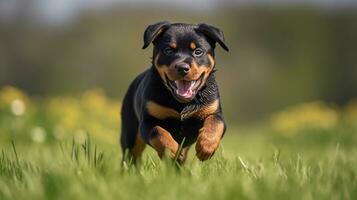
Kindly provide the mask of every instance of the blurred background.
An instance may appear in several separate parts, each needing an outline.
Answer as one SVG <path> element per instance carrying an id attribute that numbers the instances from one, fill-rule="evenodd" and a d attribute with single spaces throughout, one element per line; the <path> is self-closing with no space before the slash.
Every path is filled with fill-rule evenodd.
<path id="1" fill-rule="evenodd" d="M 251 0 L 219 0 L 173 1 L 155 0 L 151 1 L 139 0 L 135 1 L 125 0 L 0 0 L 0 84 L 3 106 L 2 113 L 22 114 L 21 108 L 31 113 L 31 105 L 42 102 L 32 108 L 39 114 L 41 109 L 47 111 L 25 123 L 40 124 L 46 128 L 62 130 L 56 126 L 48 125 L 52 115 L 53 121 L 75 127 L 79 124 L 74 118 L 82 119 L 87 122 L 88 112 L 94 112 L 92 108 L 96 106 L 99 113 L 93 120 L 103 119 L 103 127 L 111 127 L 104 124 L 109 121 L 117 127 L 120 102 L 130 82 L 150 64 L 151 49 L 141 50 L 144 29 L 150 24 L 164 20 L 176 22 L 198 23 L 205 22 L 223 29 L 230 51 L 228 53 L 217 47 L 217 76 L 221 91 L 224 113 L 232 127 L 266 120 L 279 125 L 284 123 L 291 128 L 298 120 L 310 123 L 315 120 L 318 126 L 328 127 L 338 123 L 342 110 L 351 113 L 356 113 L 357 103 L 353 100 L 357 95 L 357 68 L 356 64 L 357 42 L 357 1 L 349 0 L 328 1 L 320 0 L 273 0 L 269 1 Z M 15 122 L 2 116 L 1 122 L 4 128 Z M 286 115 L 285 108 L 293 113 L 290 121 Z M 76 109 L 83 114 L 74 114 Z M 306 118 L 300 119 L 300 114 Z M 63 97 L 76 97 L 72 99 Z"/>

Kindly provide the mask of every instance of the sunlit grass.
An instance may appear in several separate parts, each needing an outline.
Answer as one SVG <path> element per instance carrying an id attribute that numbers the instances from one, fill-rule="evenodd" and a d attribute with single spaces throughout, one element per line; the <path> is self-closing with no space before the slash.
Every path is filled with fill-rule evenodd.
<path id="1" fill-rule="evenodd" d="M 319 199 L 357 199 L 357 128 L 353 120 L 356 115 L 355 103 L 351 103 L 343 110 L 321 103 L 308 103 L 285 110 L 277 114 L 272 126 L 254 126 L 237 128 L 234 123 L 228 121 L 228 130 L 219 149 L 211 160 L 201 163 L 195 156 L 194 146 L 191 150 L 186 164 L 181 166 L 169 159 L 160 160 L 156 154 L 150 147 L 146 148 L 143 158 L 136 167 L 128 163 L 121 164 L 122 156 L 118 143 L 119 131 L 119 102 L 108 98 L 100 89 L 89 91 L 77 97 L 31 98 L 18 89 L 7 87 L 0 92 L 0 199 L 166 199 Z M 284 124 L 288 119 L 294 122 L 292 129 L 276 129 L 273 124 Z"/>
<path id="2" fill-rule="evenodd" d="M 191 154 L 186 164 L 177 169 L 171 160 L 160 161 L 156 155 L 150 150 L 146 152 L 139 167 L 130 166 L 122 167 L 120 163 L 119 149 L 116 145 L 108 146 L 98 145 L 88 140 L 81 146 L 70 141 L 49 146 L 21 146 L 9 144 L 2 151 L 0 158 L 0 199 L 7 199 L 136 199 L 140 198 L 149 199 L 291 199 L 355 199 L 357 194 L 356 188 L 357 184 L 357 148 L 346 148 L 342 145 L 331 143 L 318 150 L 307 147 L 302 151 L 280 147 L 271 140 L 266 138 L 256 144 L 262 145 L 264 150 L 254 151 L 254 145 L 251 152 L 255 152 L 254 157 L 244 153 L 247 149 L 242 150 L 239 144 L 249 142 L 254 137 L 227 136 L 226 140 L 236 140 L 238 145 L 233 148 L 229 143 L 225 142 L 213 159 L 207 162 L 200 162 Z M 231 155 L 226 157 L 226 152 Z M 318 152 L 318 157 L 314 154 Z"/>

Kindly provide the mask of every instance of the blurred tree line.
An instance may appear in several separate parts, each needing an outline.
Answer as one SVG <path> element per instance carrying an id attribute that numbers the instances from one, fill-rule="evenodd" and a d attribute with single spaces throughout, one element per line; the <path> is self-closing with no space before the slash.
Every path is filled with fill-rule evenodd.
<path id="1" fill-rule="evenodd" d="M 224 32 L 231 51 L 227 53 L 217 49 L 217 74 L 226 117 L 233 120 L 247 120 L 258 119 L 279 108 L 300 102 L 318 99 L 339 104 L 343 104 L 357 96 L 357 68 L 356 64 L 357 42 L 357 9 L 325 9 L 314 7 L 240 7 L 228 6 L 217 9 L 197 11 L 148 7 L 144 8 L 119 7 L 93 12 L 84 12 L 72 21 L 54 26 L 49 23 L 40 23 L 32 19 L 30 14 L 24 11 L 12 19 L 0 20 L 0 85 L 14 85 L 34 95 L 72 95 L 94 87 L 102 87 L 111 96 L 121 98 L 125 92 L 131 80 L 150 65 L 151 50 L 141 50 L 143 32 L 147 25 L 162 20 L 193 23 L 207 22 L 221 28 Z"/>

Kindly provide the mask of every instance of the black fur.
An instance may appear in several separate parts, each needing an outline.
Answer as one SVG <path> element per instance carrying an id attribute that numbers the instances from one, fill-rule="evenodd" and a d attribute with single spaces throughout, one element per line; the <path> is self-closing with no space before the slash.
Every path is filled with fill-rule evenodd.
<path id="1" fill-rule="evenodd" d="M 184 147 L 192 145 L 196 141 L 199 130 L 202 126 L 204 120 L 190 116 L 190 114 L 211 103 L 220 98 L 217 84 L 215 78 L 214 70 L 212 70 L 208 77 L 199 89 L 192 100 L 185 102 L 180 102 L 174 97 L 173 93 L 160 75 L 153 60 L 152 66 L 141 74 L 131 83 L 123 101 L 121 114 L 122 122 L 122 126 L 120 142 L 122 147 L 123 152 L 131 149 L 135 144 L 137 134 L 139 133 L 147 144 L 150 144 L 150 140 L 157 134 L 153 128 L 158 125 L 170 132 L 172 136 L 179 144 L 185 139 Z M 195 25 L 189 24 L 171 24 L 168 22 L 161 22 L 148 26 L 144 34 L 144 48 L 148 47 L 151 42 L 154 44 L 153 58 L 160 54 L 158 61 L 159 64 L 165 66 L 169 65 L 175 60 L 182 58 L 186 62 L 194 62 L 204 66 L 209 64 L 208 54 L 214 56 L 215 43 L 218 42 L 228 52 L 228 48 L 224 41 L 223 33 L 217 28 L 204 24 Z M 180 119 L 171 118 L 163 120 L 157 119 L 149 114 L 146 107 L 147 101 L 152 101 L 163 106 L 174 109 L 181 115 Z M 185 48 L 193 40 L 198 47 L 204 49 L 204 55 L 199 57 L 192 56 L 192 50 Z M 178 47 L 173 54 L 165 55 L 165 50 L 171 41 L 176 41 Z M 215 113 L 216 119 L 224 122 L 220 103 Z"/>

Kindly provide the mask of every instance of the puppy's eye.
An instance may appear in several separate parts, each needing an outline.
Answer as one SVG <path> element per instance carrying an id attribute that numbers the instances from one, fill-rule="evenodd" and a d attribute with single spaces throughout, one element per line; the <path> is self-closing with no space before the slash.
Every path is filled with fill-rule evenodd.
<path id="1" fill-rule="evenodd" d="M 200 48 L 196 48 L 193 52 L 193 54 L 195 57 L 199 57 L 203 55 L 204 51 Z"/>
<path id="2" fill-rule="evenodd" d="M 168 47 L 164 49 L 164 54 L 167 55 L 172 55 L 174 53 L 174 49 L 170 47 Z"/>

